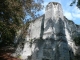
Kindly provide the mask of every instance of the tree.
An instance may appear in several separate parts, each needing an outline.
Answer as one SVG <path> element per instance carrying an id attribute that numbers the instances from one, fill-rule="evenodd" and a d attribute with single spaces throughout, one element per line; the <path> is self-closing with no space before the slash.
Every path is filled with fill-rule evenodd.
<path id="1" fill-rule="evenodd" d="M 76 5 L 79 9 L 80 7 L 80 0 L 73 0 L 73 2 L 69 5 L 72 6 L 74 5 L 72 4 L 78 3 Z"/>
<path id="2" fill-rule="evenodd" d="M 0 0 L 0 37 L 1 35 L 0 40 L 2 40 L 2 42 L 1 43 L 5 45 L 6 43 L 9 44 L 13 42 L 17 28 L 18 30 L 20 26 L 21 28 L 22 23 L 23 25 L 23 21 L 25 17 L 25 16 L 29 16 L 33 18 L 35 17 L 36 13 L 37 12 L 41 10 L 42 9 L 42 5 L 40 4 L 44 1 L 40 0 Z"/>

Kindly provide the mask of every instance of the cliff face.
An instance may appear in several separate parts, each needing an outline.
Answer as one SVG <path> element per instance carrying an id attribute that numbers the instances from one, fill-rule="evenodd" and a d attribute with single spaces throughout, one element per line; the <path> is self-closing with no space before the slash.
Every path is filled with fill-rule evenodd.
<path id="1" fill-rule="evenodd" d="M 20 55 L 22 59 L 31 60 L 69 60 L 74 59 L 74 54 L 77 54 L 76 50 L 77 51 L 79 47 L 76 46 L 73 40 L 76 35 L 77 37 L 79 33 L 80 35 L 80 26 L 79 26 L 75 24 L 73 23 L 75 22 L 70 21 L 66 18 L 63 15 L 63 11 L 61 6 L 62 5 L 56 2 L 50 2 L 46 7 L 45 12 L 46 13 L 34 21 L 30 23 L 29 27 L 26 31 L 28 32 L 25 38 L 23 49 L 21 51 L 18 49 L 21 49 L 20 46 L 18 47 L 16 51 L 16 55 L 20 54 Z M 79 52 L 78 53 L 79 55 Z"/>

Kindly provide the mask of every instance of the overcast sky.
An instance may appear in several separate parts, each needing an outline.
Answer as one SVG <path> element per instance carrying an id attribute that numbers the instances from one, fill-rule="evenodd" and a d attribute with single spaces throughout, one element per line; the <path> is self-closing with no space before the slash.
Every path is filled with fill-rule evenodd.
<path id="1" fill-rule="evenodd" d="M 44 4 L 45 6 L 50 2 L 58 2 L 62 5 L 64 17 L 65 15 L 69 20 L 73 20 L 74 22 L 75 23 L 80 25 L 80 11 L 75 5 L 71 7 L 70 4 L 72 1 L 73 0 L 44 0 Z M 45 9 L 44 8 L 42 12 L 45 13 Z"/>

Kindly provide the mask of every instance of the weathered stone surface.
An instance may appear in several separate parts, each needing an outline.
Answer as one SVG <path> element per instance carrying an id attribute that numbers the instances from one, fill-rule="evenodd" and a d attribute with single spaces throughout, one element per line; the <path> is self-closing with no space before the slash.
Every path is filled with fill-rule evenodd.
<path id="1" fill-rule="evenodd" d="M 24 46 L 25 47 L 21 50 L 23 51 L 18 51 L 21 49 L 19 45 L 18 49 L 16 51 L 16 53 L 18 53 L 13 55 L 21 54 L 20 55 L 22 59 L 31 60 L 71 60 L 71 59 L 73 60 L 74 58 L 74 54 L 79 54 L 76 51 L 79 49 L 75 44 L 73 40 L 73 38 L 79 34 L 80 34 L 80 26 L 75 24 L 71 21 L 70 21 L 66 18 L 63 16 L 63 11 L 60 3 L 54 2 L 50 2 L 46 7 L 45 14 L 40 17 L 33 22 L 30 23 L 28 30 L 25 30 L 29 33 L 26 36 Z"/>

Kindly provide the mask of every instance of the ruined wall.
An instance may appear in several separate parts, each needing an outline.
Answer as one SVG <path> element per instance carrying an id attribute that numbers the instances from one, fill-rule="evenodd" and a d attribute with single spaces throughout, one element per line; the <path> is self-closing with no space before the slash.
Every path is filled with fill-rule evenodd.
<path id="1" fill-rule="evenodd" d="M 73 40 L 74 36 L 77 36 L 80 32 L 80 26 L 77 27 L 77 25 L 67 19 L 63 16 L 63 11 L 61 6 L 62 5 L 56 2 L 50 2 L 46 7 L 45 14 L 40 17 L 34 21 L 30 23 L 28 30 L 26 30 L 28 33 L 25 38 L 25 41 L 23 50 L 20 52 L 19 53 L 21 57 L 21 59 L 32 60 L 71 60 L 71 59 L 73 60 L 74 58 L 74 54 L 76 54 L 76 51 L 77 47 L 74 42 Z M 13 55 L 16 56 L 16 54 Z M 17 50 L 19 50 L 18 48 Z M 16 51 L 15 53 L 17 53 Z"/>

